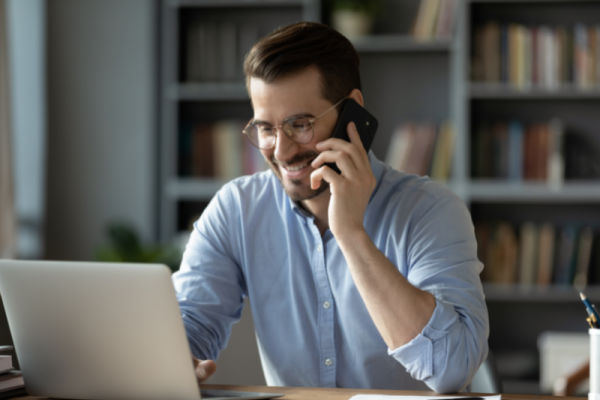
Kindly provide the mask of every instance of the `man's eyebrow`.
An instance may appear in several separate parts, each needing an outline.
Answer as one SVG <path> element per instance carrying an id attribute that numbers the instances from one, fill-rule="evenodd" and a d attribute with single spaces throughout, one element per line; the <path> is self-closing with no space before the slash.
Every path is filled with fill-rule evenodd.
<path id="1" fill-rule="evenodd" d="M 287 121 L 294 119 L 302 118 L 313 117 L 314 115 L 310 113 L 302 113 L 298 114 L 292 115 L 284 119 L 284 122 Z"/>
<path id="2" fill-rule="evenodd" d="M 300 114 L 295 114 L 287 117 L 282 121 L 284 122 L 289 121 L 295 119 L 301 118 L 314 117 L 314 115 L 310 113 L 298 113 Z M 255 124 L 274 125 L 270 122 L 258 119 L 252 119 L 252 123 Z"/>
<path id="3" fill-rule="evenodd" d="M 252 120 L 252 124 L 260 124 L 271 125 L 271 123 L 262 120 L 256 119 L 253 118 Z"/>

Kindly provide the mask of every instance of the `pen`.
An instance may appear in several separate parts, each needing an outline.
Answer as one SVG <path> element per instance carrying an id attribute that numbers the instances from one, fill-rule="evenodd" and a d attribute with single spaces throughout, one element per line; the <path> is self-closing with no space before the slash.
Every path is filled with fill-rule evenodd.
<path id="1" fill-rule="evenodd" d="M 600 318 L 597 313 L 595 309 L 584 294 L 580 291 L 580 297 L 586 308 L 586 310 L 588 314 L 588 322 L 592 328 L 598 328 L 598 324 L 600 320 Z"/>

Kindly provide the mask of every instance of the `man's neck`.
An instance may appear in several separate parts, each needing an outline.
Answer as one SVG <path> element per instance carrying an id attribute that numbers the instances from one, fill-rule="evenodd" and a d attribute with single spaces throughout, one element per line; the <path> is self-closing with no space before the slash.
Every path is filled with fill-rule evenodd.
<path id="1" fill-rule="evenodd" d="M 329 227 L 328 220 L 328 213 L 329 201 L 331 196 L 329 190 L 326 190 L 317 196 L 308 200 L 304 200 L 300 202 L 301 206 L 312 215 L 315 217 L 315 222 L 322 236 Z"/>

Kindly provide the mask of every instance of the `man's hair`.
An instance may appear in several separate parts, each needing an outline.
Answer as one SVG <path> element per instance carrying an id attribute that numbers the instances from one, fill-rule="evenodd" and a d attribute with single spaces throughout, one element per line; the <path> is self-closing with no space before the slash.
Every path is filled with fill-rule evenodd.
<path id="1" fill-rule="evenodd" d="M 244 69 L 248 91 L 250 78 L 258 78 L 269 83 L 279 78 L 299 72 L 308 67 L 313 66 L 317 68 L 321 76 L 321 84 L 323 97 L 333 103 L 348 95 L 354 88 L 361 89 L 359 69 L 359 58 L 355 49 L 348 39 L 335 30 L 323 24 L 310 22 L 302 22 L 278 28 L 260 40 L 254 45 L 245 58 Z"/>

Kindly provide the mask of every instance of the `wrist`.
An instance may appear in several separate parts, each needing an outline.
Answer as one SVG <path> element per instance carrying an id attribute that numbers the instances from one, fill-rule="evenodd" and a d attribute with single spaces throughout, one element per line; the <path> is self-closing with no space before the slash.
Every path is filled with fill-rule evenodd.
<path id="1" fill-rule="evenodd" d="M 336 240 L 341 248 L 348 247 L 361 247 L 365 243 L 370 243 L 371 241 L 369 236 L 362 225 L 360 227 L 345 229 L 341 232 L 337 233 L 334 233 Z"/>

